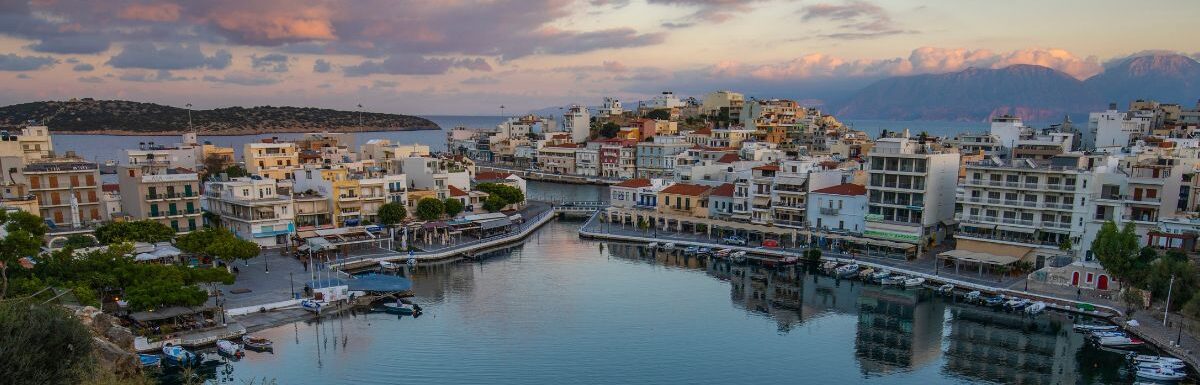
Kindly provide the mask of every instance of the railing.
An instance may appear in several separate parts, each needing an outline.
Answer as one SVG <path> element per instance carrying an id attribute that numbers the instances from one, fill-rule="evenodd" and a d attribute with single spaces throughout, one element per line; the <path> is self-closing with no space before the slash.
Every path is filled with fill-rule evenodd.
<path id="1" fill-rule="evenodd" d="M 829 215 L 834 216 L 839 215 L 840 210 L 836 208 L 822 207 L 819 211 L 821 215 Z"/>
<path id="2" fill-rule="evenodd" d="M 150 200 L 172 199 L 185 198 L 198 197 L 198 194 L 192 193 L 164 193 L 162 194 L 147 194 L 145 199 Z"/>

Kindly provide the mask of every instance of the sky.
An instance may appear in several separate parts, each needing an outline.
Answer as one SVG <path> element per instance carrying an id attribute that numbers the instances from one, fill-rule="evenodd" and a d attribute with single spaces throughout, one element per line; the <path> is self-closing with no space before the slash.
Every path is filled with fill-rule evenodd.
<path id="1" fill-rule="evenodd" d="M 572 104 L 598 105 L 605 95 L 627 101 L 644 100 L 665 89 L 697 98 L 712 90 L 731 89 L 758 98 L 785 97 L 816 104 L 832 101 L 883 77 L 958 71 L 970 67 L 998 68 L 1014 64 L 1042 64 L 1083 80 L 1102 71 L 1105 64 L 1146 52 L 1174 52 L 1200 59 L 1198 0 L 1160 1 L 806 0 L 439 0 L 206 0 L 202 1 L 0 0 L 0 104 L 76 98 L 122 99 L 201 108 L 235 106 L 290 105 L 367 111 L 424 115 L 492 115 L 518 112 Z"/>

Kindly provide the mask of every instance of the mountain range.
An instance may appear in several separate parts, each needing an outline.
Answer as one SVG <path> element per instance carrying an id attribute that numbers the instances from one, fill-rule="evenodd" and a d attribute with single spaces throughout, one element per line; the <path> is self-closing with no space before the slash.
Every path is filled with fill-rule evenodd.
<path id="1" fill-rule="evenodd" d="M 1102 72 L 1083 81 L 1048 67 L 1032 65 L 1017 65 L 996 69 L 972 68 L 950 73 L 917 75 L 887 78 L 874 82 L 839 103 L 832 103 L 832 111 L 840 118 L 863 119 L 977 121 L 1001 114 L 1012 114 L 1030 121 L 1044 121 L 1057 119 L 1069 114 L 1082 114 L 1106 109 L 1109 102 L 1123 107 L 1130 101 L 1141 99 L 1180 104 L 1187 108 L 1194 107 L 1200 95 L 1200 63 L 1184 55 L 1157 54 L 1127 58 L 1108 65 Z"/>
<path id="2" fill-rule="evenodd" d="M 147 135 L 179 134 L 189 130 L 189 120 L 198 133 L 210 135 L 245 135 L 267 133 L 337 131 L 386 131 L 440 129 L 437 124 L 425 118 L 406 115 L 349 111 L 314 108 L 261 106 L 248 108 L 234 107 L 190 111 L 186 109 L 156 104 L 117 100 L 95 100 L 87 98 L 81 100 L 32 102 L 0 107 L 0 129 L 14 129 L 22 127 L 31 121 L 47 125 L 51 132 L 73 134 Z"/>

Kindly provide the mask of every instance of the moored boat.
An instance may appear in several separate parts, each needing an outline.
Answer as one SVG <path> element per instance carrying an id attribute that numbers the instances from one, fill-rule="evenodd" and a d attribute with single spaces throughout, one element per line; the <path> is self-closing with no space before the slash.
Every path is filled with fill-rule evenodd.
<path id="1" fill-rule="evenodd" d="M 1142 362 L 1133 365 L 1140 369 L 1160 369 L 1183 370 L 1187 365 L 1180 363 L 1152 362 Z"/>
<path id="2" fill-rule="evenodd" d="M 684 255 L 693 255 L 697 254 L 700 248 L 697 246 L 689 246 L 684 249 L 683 252 Z"/>
<path id="3" fill-rule="evenodd" d="M 903 286 L 907 288 L 916 287 L 920 286 L 925 283 L 925 278 L 920 277 L 911 278 L 907 279 L 903 282 Z"/>
<path id="4" fill-rule="evenodd" d="M 657 250 L 659 247 L 659 243 L 657 242 L 651 242 L 646 246 L 649 248 L 653 250 Z"/>
<path id="5" fill-rule="evenodd" d="M 157 355 L 147 354 L 138 354 L 141 366 L 146 367 L 157 367 L 161 365 L 161 357 Z"/>
<path id="6" fill-rule="evenodd" d="M 850 264 L 844 265 L 836 268 L 834 272 L 836 276 L 840 278 L 844 278 L 852 276 L 858 273 L 860 266 L 854 262 Z"/>
<path id="7" fill-rule="evenodd" d="M 938 293 L 945 294 L 952 294 L 955 288 L 956 287 L 952 284 L 944 284 L 937 289 Z"/>
<path id="8" fill-rule="evenodd" d="M 891 276 L 883 278 L 880 282 L 883 285 L 903 285 L 908 278 L 904 276 Z"/>
<path id="9" fill-rule="evenodd" d="M 976 301 L 980 299 L 982 294 L 980 291 L 976 290 L 966 293 L 963 298 L 968 301 Z"/>
<path id="10" fill-rule="evenodd" d="M 1145 344 L 1143 340 L 1127 336 L 1113 336 L 1105 336 L 1096 338 L 1095 342 L 1099 345 L 1112 348 L 1124 348 L 1139 347 Z"/>
<path id="11" fill-rule="evenodd" d="M 676 243 L 665 243 L 662 247 L 663 250 L 669 252 L 673 251 L 676 247 Z"/>
<path id="12" fill-rule="evenodd" d="M 867 268 L 862 270 L 858 273 L 858 278 L 861 280 L 865 281 L 869 280 L 871 276 L 876 272 L 873 268 Z"/>
<path id="13" fill-rule="evenodd" d="M 244 352 L 242 348 L 239 344 L 226 340 L 218 340 L 216 343 L 217 348 L 219 353 L 226 356 L 237 358 L 244 356 Z"/>
<path id="14" fill-rule="evenodd" d="M 387 270 L 397 270 L 401 267 L 398 264 L 386 261 L 379 261 L 379 265 L 382 269 Z"/>
<path id="15" fill-rule="evenodd" d="M 827 261 L 820 265 L 821 270 L 828 272 L 832 272 L 839 265 L 835 262 L 831 261 Z"/>
<path id="16" fill-rule="evenodd" d="M 264 351 L 273 350 L 273 342 L 269 339 L 252 336 L 247 334 L 242 336 L 242 343 L 246 349 L 257 351 Z"/>
<path id="17" fill-rule="evenodd" d="M 1119 329 L 1119 327 L 1115 325 L 1105 325 L 1083 324 L 1076 324 L 1072 326 L 1074 331 L 1084 333 L 1088 332 L 1101 331 L 1114 331 Z"/>
<path id="18" fill-rule="evenodd" d="M 317 314 L 320 314 L 322 306 L 321 302 L 311 299 L 305 299 L 300 301 L 300 306 L 304 309 Z"/>
<path id="19" fill-rule="evenodd" d="M 998 296 L 988 297 L 984 299 L 984 304 L 988 306 L 999 306 L 1003 305 L 1006 301 L 1005 297 L 1002 295 L 996 295 Z"/>
<path id="20" fill-rule="evenodd" d="M 1138 368 L 1135 374 L 1137 378 L 1159 381 L 1178 381 L 1186 378 L 1186 372 L 1162 368 L 1158 369 L 1142 368 Z"/>
<path id="21" fill-rule="evenodd" d="M 890 276 L 892 274 L 888 271 L 884 270 L 881 270 L 874 273 L 870 277 L 872 281 L 880 282 L 884 279 Z"/>
<path id="22" fill-rule="evenodd" d="M 1046 309 L 1047 305 L 1044 301 L 1037 301 L 1030 305 L 1024 311 L 1029 314 L 1034 315 L 1038 314 L 1042 312 Z"/>
<path id="23" fill-rule="evenodd" d="M 730 254 L 730 258 L 732 262 L 738 263 L 742 263 L 746 261 L 746 254 L 748 254 L 744 251 L 740 251 L 740 250 L 734 252 Z"/>
<path id="24" fill-rule="evenodd" d="M 1184 361 L 1180 359 L 1172 357 L 1135 354 L 1131 354 L 1129 357 L 1130 361 L 1137 363 L 1154 363 L 1156 362 L 1173 364 L 1178 365 L 1186 365 Z"/>
<path id="25" fill-rule="evenodd" d="M 179 346 L 168 344 L 162 348 L 164 358 L 170 363 L 180 366 L 190 366 L 196 364 L 198 361 L 198 357 L 193 353 Z"/>

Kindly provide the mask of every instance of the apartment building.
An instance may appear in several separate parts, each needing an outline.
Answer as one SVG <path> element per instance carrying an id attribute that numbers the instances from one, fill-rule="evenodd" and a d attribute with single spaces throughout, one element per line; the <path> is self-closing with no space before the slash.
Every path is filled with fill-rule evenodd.
<path id="1" fill-rule="evenodd" d="M 210 159 L 220 160 L 215 164 L 218 164 L 220 171 L 224 169 L 237 164 L 234 148 L 230 147 L 222 147 L 206 143 L 202 145 L 201 150 L 202 167 Z M 205 170 L 210 172 L 218 170 Z"/>
<path id="2" fill-rule="evenodd" d="M 137 149 L 128 149 L 124 150 L 128 165 L 168 165 L 174 167 L 179 167 L 191 170 L 196 170 L 203 164 L 204 156 L 204 148 L 197 143 L 199 137 L 194 133 L 186 133 L 181 136 L 181 142 L 172 145 L 158 144 L 151 142 L 140 142 Z"/>
<path id="3" fill-rule="evenodd" d="M 663 179 L 653 179 L 635 178 L 621 182 L 610 187 L 610 202 L 611 206 L 619 208 L 634 208 L 655 209 L 658 204 L 658 194 L 665 186 Z"/>
<path id="4" fill-rule="evenodd" d="M 682 183 L 676 183 L 661 189 L 658 193 L 657 211 L 661 213 L 706 218 L 708 217 L 708 197 L 711 192 L 712 188 L 708 186 Z"/>
<path id="5" fill-rule="evenodd" d="M 292 192 L 292 198 L 294 210 L 294 221 L 297 231 L 334 228 L 335 224 L 333 220 L 332 201 L 329 196 L 324 195 L 314 190 L 301 190 L 297 189 Z"/>
<path id="6" fill-rule="evenodd" d="M 575 171 L 576 175 L 592 177 L 599 176 L 600 170 L 599 149 L 597 145 L 590 144 L 586 147 L 580 147 L 575 150 Z"/>
<path id="7" fill-rule="evenodd" d="M 865 228 L 865 216 L 867 209 L 867 191 L 865 186 L 847 183 L 813 190 L 808 193 L 806 217 L 809 226 L 815 229 L 826 231 L 846 232 L 858 234 L 863 232 Z"/>
<path id="8" fill-rule="evenodd" d="M 300 163 L 298 151 L 295 143 L 287 142 L 274 142 L 268 139 L 266 142 L 254 143 L 246 143 L 243 148 L 243 154 L 246 170 L 251 174 L 258 175 L 264 178 L 281 180 L 286 179 L 292 179 L 294 171 L 299 167 Z"/>
<path id="9" fill-rule="evenodd" d="M 539 171 L 548 173 L 570 175 L 576 173 L 576 153 L 578 149 L 575 144 L 561 143 L 563 144 L 547 144 L 538 149 L 537 162 Z"/>
<path id="10" fill-rule="evenodd" d="M 393 144 L 390 140 L 384 139 L 372 139 L 360 147 L 360 157 L 365 160 L 375 160 L 380 161 L 392 159 L 429 156 L 430 154 L 430 146 L 423 144 Z"/>
<path id="11" fill-rule="evenodd" d="M 263 247 L 272 247 L 288 245 L 289 235 L 295 232 L 295 213 L 290 188 L 286 185 L 281 186 L 276 180 L 268 178 L 235 178 L 230 180 L 206 182 L 205 187 L 205 209 L 217 217 L 219 226 L 227 229 L 241 239 L 252 241 Z"/>
<path id="12" fill-rule="evenodd" d="M 902 137 L 879 138 L 868 156 L 868 209 L 864 234 L 866 237 L 906 243 L 914 245 L 942 239 L 945 234 L 945 224 L 953 220 L 959 162 L 959 154 L 955 152 L 943 152 L 927 144 L 923 144 L 909 138 L 906 131 Z"/>
<path id="13" fill-rule="evenodd" d="M 89 223 L 108 219 L 102 206 L 101 197 L 100 175 L 97 164 L 79 159 L 69 152 L 66 158 L 46 158 L 26 164 L 21 170 L 21 175 L 28 186 L 28 193 L 37 198 L 41 217 L 60 226 L 78 227 Z"/>
<path id="14" fill-rule="evenodd" d="M 170 167 L 156 163 L 121 166 L 118 170 L 118 177 L 121 195 L 121 207 L 125 215 L 135 220 L 153 220 L 170 227 L 178 233 L 194 231 L 203 225 L 198 174 L 191 170 Z"/>
<path id="15" fill-rule="evenodd" d="M 405 175 L 409 190 L 433 190 L 438 199 L 446 199 L 449 195 L 448 186 L 452 185 L 462 188 L 468 187 L 475 174 L 475 166 L 471 160 L 460 156 L 453 157 L 410 157 L 390 160 L 385 168 L 388 175 Z"/>
<path id="16" fill-rule="evenodd" d="M 673 179 L 675 171 L 675 159 L 678 154 L 682 153 L 693 145 L 685 141 L 683 137 L 677 136 L 656 136 L 649 142 L 638 142 L 636 148 L 636 168 L 637 178 L 652 178 Z"/>

